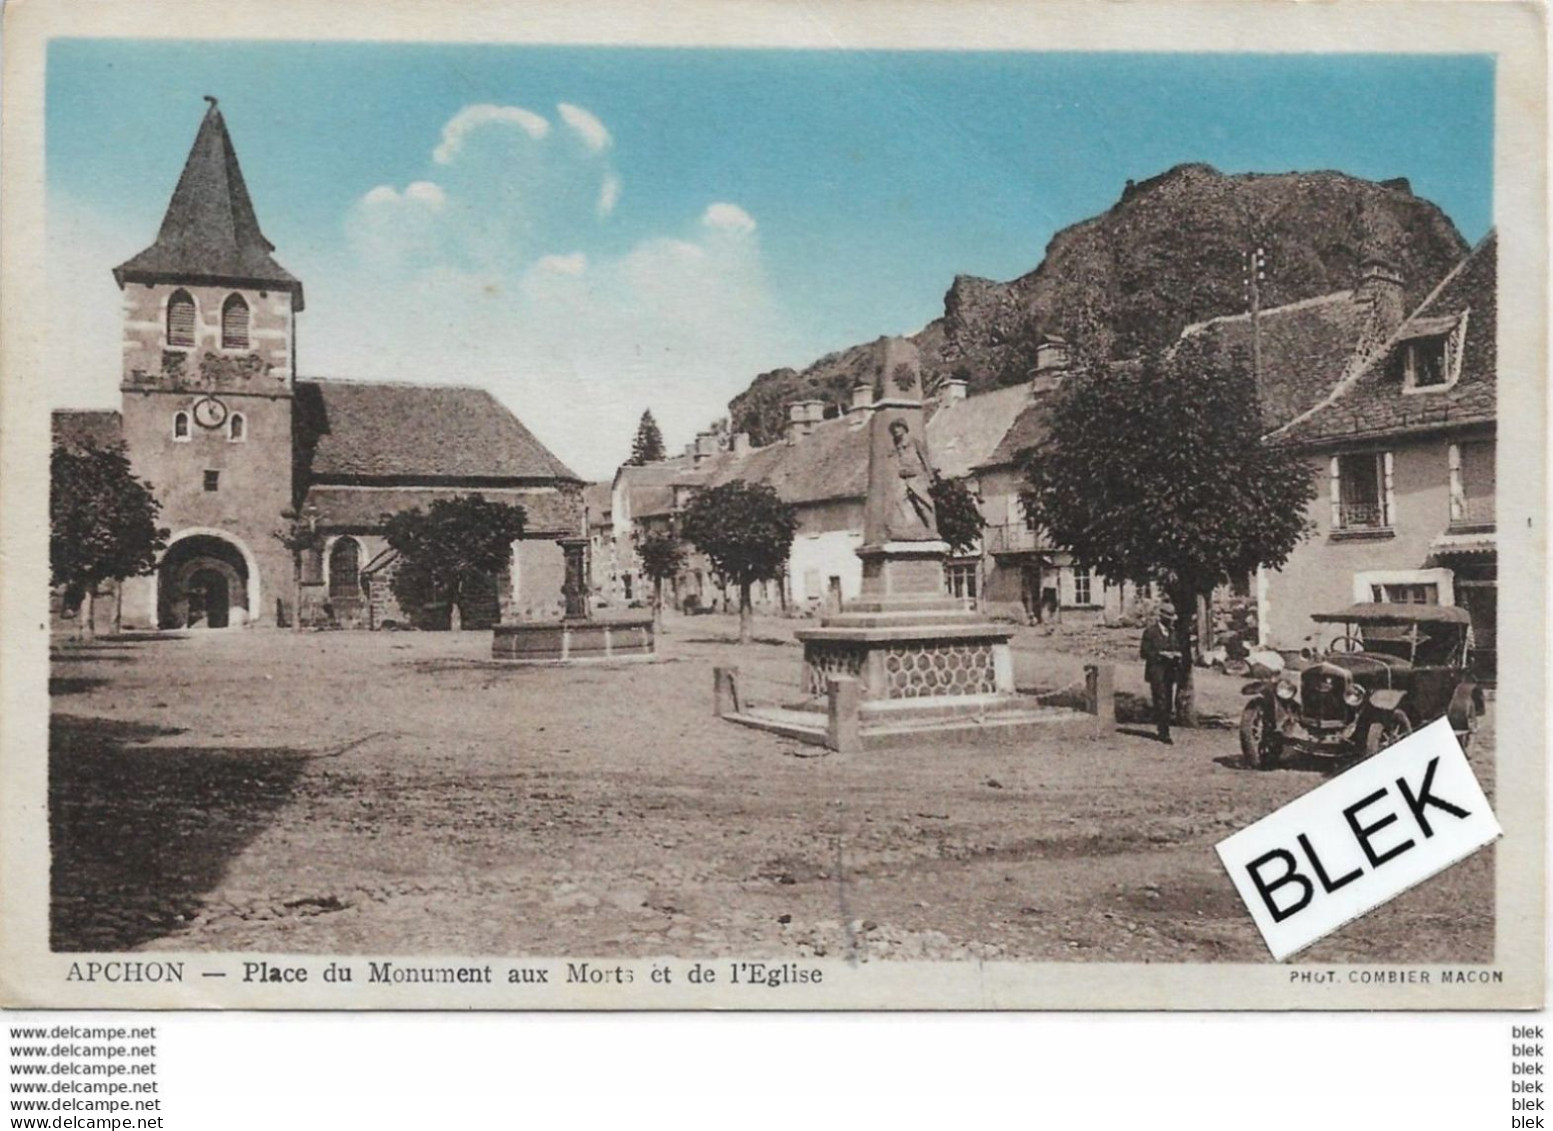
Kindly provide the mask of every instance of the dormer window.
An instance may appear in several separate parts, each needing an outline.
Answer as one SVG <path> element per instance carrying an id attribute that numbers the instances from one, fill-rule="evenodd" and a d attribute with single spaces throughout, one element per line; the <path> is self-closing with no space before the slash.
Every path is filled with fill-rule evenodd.
<path id="1" fill-rule="evenodd" d="M 173 431 L 173 439 L 177 442 L 186 442 L 190 440 L 190 414 L 185 411 L 180 411 L 174 414 Z"/>
<path id="2" fill-rule="evenodd" d="M 1444 386 L 1448 383 L 1447 356 L 1447 337 L 1438 337 L 1415 339 L 1405 344 L 1403 362 L 1406 385 L 1410 388 L 1424 388 Z"/>
<path id="3" fill-rule="evenodd" d="M 222 306 L 221 323 L 222 349 L 247 349 L 249 345 L 249 307 L 241 295 L 234 293 L 227 298 Z"/>
<path id="4" fill-rule="evenodd" d="M 1396 347 L 1392 363 L 1401 374 L 1404 393 L 1419 393 L 1450 388 L 1459 377 L 1466 324 L 1466 313 L 1458 317 L 1431 318 L 1417 320 L 1405 329 L 1403 338 Z"/>
<path id="5" fill-rule="evenodd" d="M 245 417 L 240 413 L 232 413 L 228 420 L 228 438 L 230 442 L 240 442 L 246 440 L 246 424 Z"/>
<path id="6" fill-rule="evenodd" d="M 192 297 L 186 290 L 180 289 L 173 293 L 169 300 L 166 313 L 166 338 L 168 346 L 174 348 L 189 348 L 195 346 L 196 308 Z"/>

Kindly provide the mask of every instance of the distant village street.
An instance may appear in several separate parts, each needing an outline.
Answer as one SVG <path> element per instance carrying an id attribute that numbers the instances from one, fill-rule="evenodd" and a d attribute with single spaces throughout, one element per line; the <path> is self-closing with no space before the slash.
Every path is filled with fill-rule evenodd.
<path id="1" fill-rule="evenodd" d="M 1113 735 L 1000 745 L 981 741 L 844 755 L 722 722 L 711 715 L 713 666 L 737 664 L 749 679 L 794 685 L 799 667 L 793 620 L 758 618 L 755 644 L 736 645 L 736 617 L 668 617 L 662 663 L 553 669 L 491 662 L 489 633 L 212 633 L 56 642 L 52 690 L 53 949 L 159 949 L 287 953 L 524 954 L 1040 959 L 1136 962 L 1263 961 L 1266 949 L 1216 862 L 1212 844 L 1321 782 L 1327 769 L 1296 762 L 1272 773 L 1242 769 L 1233 733 L 1242 679 L 1199 673 L 1204 724 L 1166 747 L 1151 737 L 1135 629 L 1021 627 L 1013 640 L 1017 685 L 1028 692 L 1061 688 L 1096 654 L 1116 659 L 1119 720 Z M 1307 951 L 1300 962 L 1490 962 L 1494 956 L 1493 852 L 1487 850 Z M 1493 704 L 1471 750 L 1472 767 L 1493 797 Z"/>

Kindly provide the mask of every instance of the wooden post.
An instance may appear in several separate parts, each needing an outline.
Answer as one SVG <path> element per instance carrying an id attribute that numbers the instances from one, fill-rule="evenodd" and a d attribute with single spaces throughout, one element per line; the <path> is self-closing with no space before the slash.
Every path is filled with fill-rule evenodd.
<path id="1" fill-rule="evenodd" d="M 829 749 L 841 753 L 850 753 L 858 751 L 862 748 L 860 725 L 861 686 L 856 676 L 836 675 L 827 679 L 828 710 L 826 744 Z"/>
<path id="2" fill-rule="evenodd" d="M 1113 729 L 1116 722 L 1114 682 L 1114 663 L 1091 663 L 1085 665 L 1086 711 L 1096 717 L 1096 727 L 1105 730 Z"/>
<path id="3" fill-rule="evenodd" d="M 738 667 L 715 667 L 714 672 L 714 712 L 716 717 L 722 718 L 732 714 L 740 713 L 740 707 L 737 688 Z"/>

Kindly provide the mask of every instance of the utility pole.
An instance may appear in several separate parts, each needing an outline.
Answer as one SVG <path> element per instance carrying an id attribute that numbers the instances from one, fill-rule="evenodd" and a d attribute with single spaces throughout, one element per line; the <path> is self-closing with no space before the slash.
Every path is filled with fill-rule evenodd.
<path id="1" fill-rule="evenodd" d="M 1256 388 L 1260 391 L 1262 387 L 1262 358 L 1260 324 L 1261 285 L 1265 280 L 1265 251 L 1260 245 L 1247 255 L 1247 285 L 1252 333 L 1253 359 L 1253 375 Z"/>

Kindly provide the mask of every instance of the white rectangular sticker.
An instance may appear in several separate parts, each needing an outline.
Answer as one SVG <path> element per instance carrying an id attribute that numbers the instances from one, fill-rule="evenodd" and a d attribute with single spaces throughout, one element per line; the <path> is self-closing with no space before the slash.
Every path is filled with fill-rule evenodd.
<path id="1" fill-rule="evenodd" d="M 1447 719 L 1438 720 L 1216 845 L 1220 858 L 1276 959 L 1283 960 L 1355 918 L 1398 895 L 1496 839 L 1502 832 Z"/>

